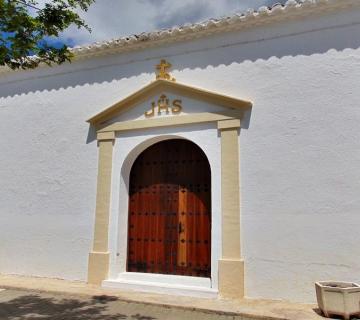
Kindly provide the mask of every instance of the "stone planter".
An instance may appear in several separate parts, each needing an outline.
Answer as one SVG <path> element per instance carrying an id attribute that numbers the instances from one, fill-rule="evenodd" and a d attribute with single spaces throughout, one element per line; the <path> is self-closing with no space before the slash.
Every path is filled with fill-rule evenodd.
<path id="1" fill-rule="evenodd" d="M 325 281 L 320 282 L 315 283 L 317 299 L 319 307 L 326 317 L 328 317 L 331 315 L 339 315 L 343 317 L 348 320 L 353 315 L 360 315 L 360 285 L 355 283 L 349 282 Z"/>

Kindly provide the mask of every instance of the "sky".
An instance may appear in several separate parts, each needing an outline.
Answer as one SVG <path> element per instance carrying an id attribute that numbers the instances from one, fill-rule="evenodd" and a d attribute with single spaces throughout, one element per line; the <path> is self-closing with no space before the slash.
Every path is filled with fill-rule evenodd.
<path id="1" fill-rule="evenodd" d="M 245 12 L 249 8 L 257 9 L 261 6 L 271 6 L 277 3 L 283 3 L 286 1 L 280 0 L 98 0 L 92 5 L 87 13 L 81 13 L 81 15 L 92 30 L 91 34 L 84 30 L 78 30 L 74 28 L 70 28 L 61 36 L 61 40 L 70 46 L 83 45 L 89 44 L 98 41 L 104 41 L 129 35 L 182 25 L 188 23 L 196 23 L 211 18 L 217 18 L 235 13 Z"/>

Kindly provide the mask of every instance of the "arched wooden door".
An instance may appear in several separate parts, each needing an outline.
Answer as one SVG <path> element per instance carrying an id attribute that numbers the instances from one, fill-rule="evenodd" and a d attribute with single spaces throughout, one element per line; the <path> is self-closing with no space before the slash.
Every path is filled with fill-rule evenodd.
<path id="1" fill-rule="evenodd" d="M 132 272 L 137 272 L 209 277 L 211 273 L 211 177 L 210 166 L 206 156 L 200 148 L 192 142 L 181 139 L 161 141 L 151 146 L 140 154 L 133 165 L 130 175 L 128 237 L 127 271 Z"/>

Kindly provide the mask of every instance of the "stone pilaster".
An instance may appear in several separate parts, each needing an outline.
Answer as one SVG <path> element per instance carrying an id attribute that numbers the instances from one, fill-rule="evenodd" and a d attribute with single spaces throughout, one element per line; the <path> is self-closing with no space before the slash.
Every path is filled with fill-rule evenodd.
<path id="1" fill-rule="evenodd" d="M 108 238 L 109 217 L 110 211 L 111 178 L 112 172 L 112 165 L 113 147 L 115 139 L 115 132 L 105 132 L 103 133 L 98 133 L 97 137 L 99 150 L 98 170 L 95 223 L 94 230 L 93 249 L 89 254 L 88 277 L 88 283 L 100 285 L 102 281 L 106 279 L 108 275 L 109 265 Z"/>
<path id="2" fill-rule="evenodd" d="M 244 295 L 244 263 L 241 257 L 240 228 L 240 200 L 239 161 L 239 143 L 238 138 L 240 123 L 239 119 L 218 121 L 218 128 L 220 132 L 221 140 L 221 162 L 222 214 L 222 257 L 219 261 L 219 291 L 221 296 L 229 298 L 242 298 Z"/>

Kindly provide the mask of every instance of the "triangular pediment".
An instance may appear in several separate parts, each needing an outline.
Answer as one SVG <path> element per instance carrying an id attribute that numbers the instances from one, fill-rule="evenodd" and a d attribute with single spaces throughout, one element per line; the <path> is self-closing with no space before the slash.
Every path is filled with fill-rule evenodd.
<path id="1" fill-rule="evenodd" d="M 242 112 L 251 107 L 251 102 L 190 86 L 167 80 L 159 79 L 142 88 L 131 95 L 109 107 L 87 120 L 91 124 L 97 126 L 103 126 L 111 123 L 120 121 L 139 120 L 146 118 L 154 118 L 172 116 L 179 116 L 202 112 L 219 112 L 223 109 L 233 110 Z"/>

